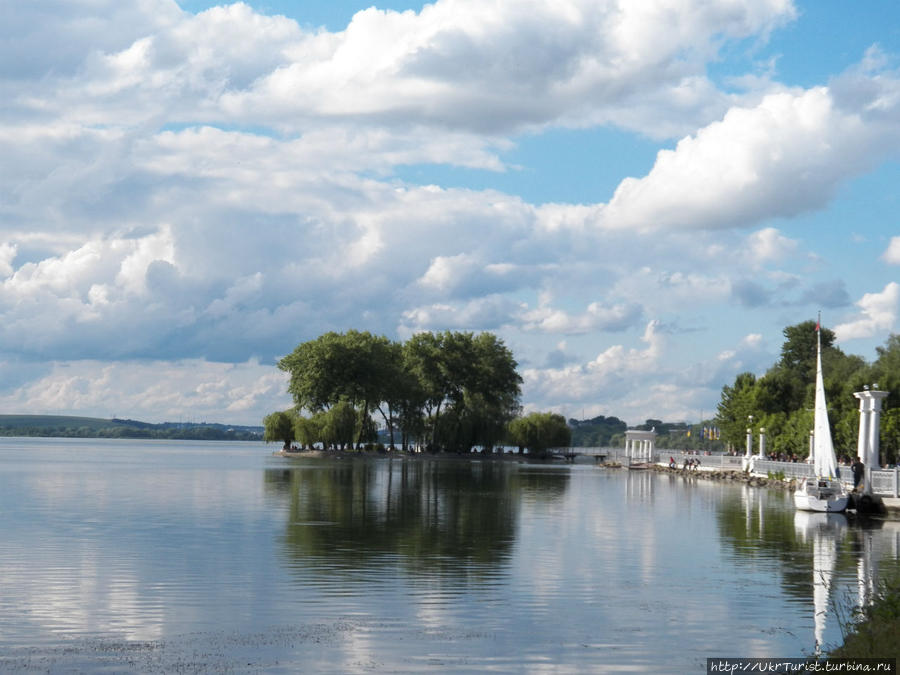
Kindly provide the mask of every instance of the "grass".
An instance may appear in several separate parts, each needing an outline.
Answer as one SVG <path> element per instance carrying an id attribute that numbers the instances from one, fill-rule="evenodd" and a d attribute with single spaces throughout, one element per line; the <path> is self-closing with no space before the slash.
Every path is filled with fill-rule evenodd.
<path id="1" fill-rule="evenodd" d="M 879 583 L 872 603 L 863 608 L 856 607 L 849 620 L 841 621 L 844 644 L 828 652 L 831 658 L 888 658 L 900 660 L 900 573 L 896 573 Z"/>

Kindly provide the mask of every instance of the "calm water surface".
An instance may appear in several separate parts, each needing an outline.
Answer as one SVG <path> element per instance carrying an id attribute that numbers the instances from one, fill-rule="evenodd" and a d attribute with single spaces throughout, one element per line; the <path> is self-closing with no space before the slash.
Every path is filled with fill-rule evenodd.
<path id="1" fill-rule="evenodd" d="M 264 444 L 0 438 L 0 672 L 578 672 L 703 673 L 707 656 L 800 656 L 813 653 L 817 638 L 826 645 L 841 641 L 833 607 L 849 608 L 868 592 L 875 577 L 898 564 L 900 522 L 795 515 L 788 494 L 653 473 L 602 469 L 589 464 L 568 466 L 422 460 L 302 460 L 273 457 Z"/>

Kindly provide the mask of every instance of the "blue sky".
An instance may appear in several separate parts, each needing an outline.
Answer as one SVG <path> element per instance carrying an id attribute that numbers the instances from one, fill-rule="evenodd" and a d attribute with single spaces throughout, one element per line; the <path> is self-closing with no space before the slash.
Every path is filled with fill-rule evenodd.
<path id="1" fill-rule="evenodd" d="M 390 2 L 253 2 L 232 4 L 187 0 L 16 3 L 0 32 L 0 94 L 9 103 L 0 114 L 0 410 L 250 423 L 290 403 L 276 359 L 325 330 L 363 329 L 402 339 L 420 330 L 494 330 L 520 361 L 526 409 L 618 416 L 635 425 L 648 417 L 691 421 L 714 409 L 722 387 L 747 370 L 760 374 L 777 359 L 785 326 L 822 314 L 846 351 L 870 359 L 898 325 L 900 245 L 896 191 L 900 170 L 900 7 L 882 0 L 846 9 L 846 3 L 779 0 L 581 0 Z"/>

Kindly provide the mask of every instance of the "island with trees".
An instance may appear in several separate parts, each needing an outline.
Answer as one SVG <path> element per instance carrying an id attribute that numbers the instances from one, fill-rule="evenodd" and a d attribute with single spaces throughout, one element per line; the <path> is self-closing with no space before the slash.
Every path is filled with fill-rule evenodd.
<path id="1" fill-rule="evenodd" d="M 288 389 L 296 405 L 291 409 L 270 414 L 264 419 L 265 440 L 282 442 L 287 449 L 297 442 L 302 450 L 316 445 L 344 450 L 378 447 L 376 415 L 387 429 L 387 448 L 407 451 L 414 445 L 433 452 L 469 453 L 476 448 L 489 453 L 509 443 L 539 454 L 551 447 L 569 445 L 570 431 L 561 415 L 535 413 L 521 418 L 521 379 L 512 352 L 492 333 L 450 332 L 417 334 L 403 343 L 369 333 L 352 330 L 345 333 L 330 332 L 299 345 L 279 362 L 278 367 L 290 374 Z"/>

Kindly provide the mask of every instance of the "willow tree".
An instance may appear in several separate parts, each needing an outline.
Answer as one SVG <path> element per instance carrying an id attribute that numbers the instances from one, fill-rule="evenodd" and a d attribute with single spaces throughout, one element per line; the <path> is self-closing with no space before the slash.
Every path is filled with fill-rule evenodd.
<path id="1" fill-rule="evenodd" d="M 526 447 L 531 455 L 545 456 L 549 448 L 558 447 L 568 447 L 571 441 L 572 432 L 563 416 L 555 413 L 542 413 L 536 412 L 523 417 L 516 418 L 508 424 L 508 439 L 514 445 L 518 446 L 520 452 Z"/>
<path id="2" fill-rule="evenodd" d="M 292 411 L 278 411 L 266 416 L 263 421 L 264 431 L 263 440 L 267 442 L 283 441 L 283 449 L 289 448 L 291 443 L 295 440 L 294 425 L 294 416 Z"/>

